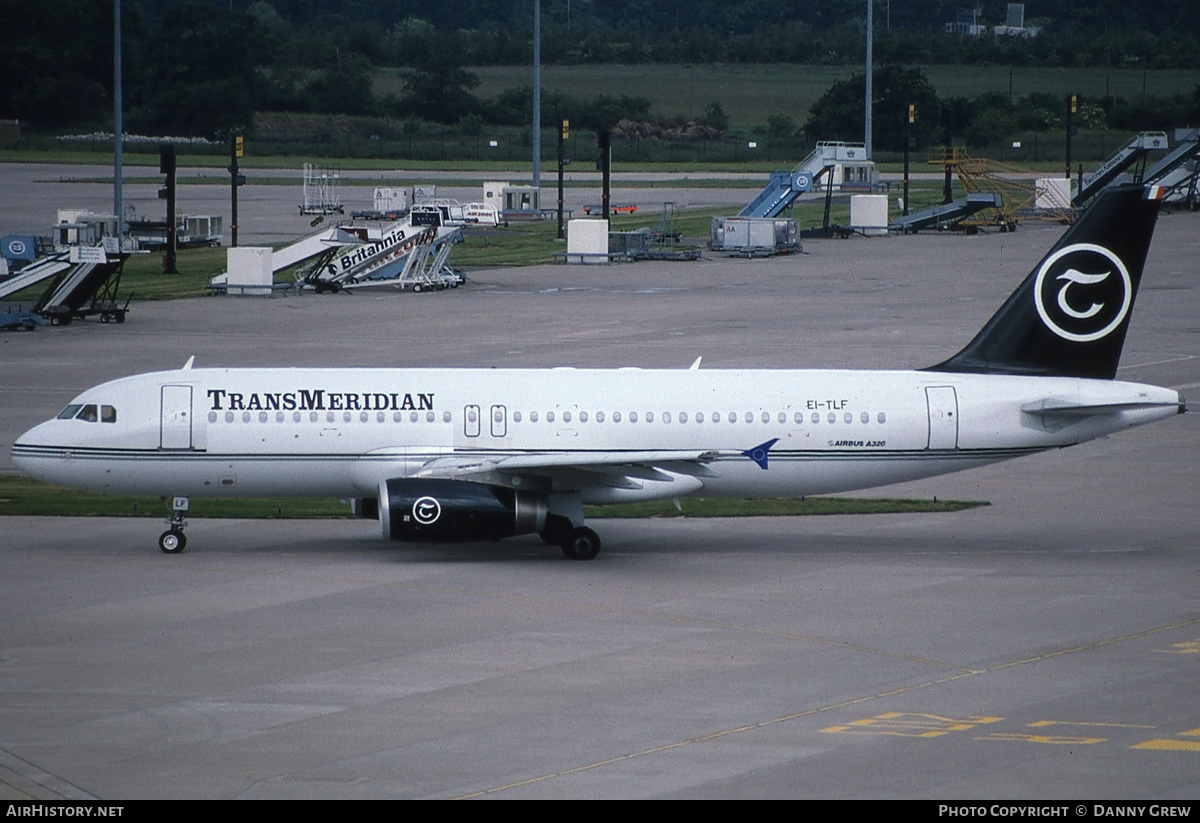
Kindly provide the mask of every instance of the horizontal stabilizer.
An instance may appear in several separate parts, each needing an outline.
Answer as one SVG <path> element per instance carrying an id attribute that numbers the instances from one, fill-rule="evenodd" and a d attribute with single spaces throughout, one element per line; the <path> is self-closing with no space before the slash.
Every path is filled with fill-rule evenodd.
<path id="1" fill-rule="evenodd" d="M 1082 417 L 1131 411 L 1170 408 L 1182 408 L 1182 403 L 1147 401 L 1111 403 L 1083 403 L 1053 398 L 1046 398 L 1022 406 L 1021 410 L 1026 413 L 1048 418 L 1053 417 Z"/>

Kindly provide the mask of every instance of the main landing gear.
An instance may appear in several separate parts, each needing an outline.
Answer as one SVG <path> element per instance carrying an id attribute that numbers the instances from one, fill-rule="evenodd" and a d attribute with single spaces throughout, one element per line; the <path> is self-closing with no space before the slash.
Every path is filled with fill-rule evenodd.
<path id="1" fill-rule="evenodd" d="M 168 554 L 177 554 L 183 552 L 187 542 L 184 530 L 186 523 L 184 516 L 189 508 L 189 499 L 185 497 L 173 497 L 172 502 L 171 515 L 164 521 L 171 525 L 169 529 L 161 534 L 159 538 L 159 547 L 162 552 Z"/>
<path id="2" fill-rule="evenodd" d="M 597 556 L 601 547 L 601 541 L 596 531 L 584 526 L 576 526 L 566 517 L 551 515 L 547 518 L 546 529 L 540 533 L 541 540 L 550 545 L 559 545 L 567 558 L 577 560 L 591 560 Z"/>
<path id="3" fill-rule="evenodd" d="M 601 542 L 597 533 L 592 529 L 585 527 L 579 527 L 572 530 L 569 535 L 561 544 L 562 551 L 567 558 L 578 560 L 591 560 L 597 556 L 601 547 Z"/>

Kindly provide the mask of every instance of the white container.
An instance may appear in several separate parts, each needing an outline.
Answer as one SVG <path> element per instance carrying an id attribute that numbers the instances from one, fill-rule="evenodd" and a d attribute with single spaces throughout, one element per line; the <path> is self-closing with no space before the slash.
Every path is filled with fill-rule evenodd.
<path id="1" fill-rule="evenodd" d="M 886 235 L 888 222 L 888 197 L 884 195 L 853 195 L 851 199 L 850 216 L 850 226 L 868 236 Z"/>
<path id="2" fill-rule="evenodd" d="M 272 249 L 265 247 L 232 247 L 227 250 L 227 279 L 225 284 L 230 294 L 254 294 L 265 295 L 271 293 L 273 284 Z"/>
<path id="3" fill-rule="evenodd" d="M 567 250 L 566 261 L 572 263 L 608 263 L 609 221 L 601 219 L 573 219 L 568 221 Z"/>
<path id="4" fill-rule="evenodd" d="M 1064 177 L 1055 177 L 1051 178 L 1038 178 L 1035 182 L 1035 208 L 1042 209 L 1064 209 L 1071 208 L 1071 199 L 1072 181 Z"/>

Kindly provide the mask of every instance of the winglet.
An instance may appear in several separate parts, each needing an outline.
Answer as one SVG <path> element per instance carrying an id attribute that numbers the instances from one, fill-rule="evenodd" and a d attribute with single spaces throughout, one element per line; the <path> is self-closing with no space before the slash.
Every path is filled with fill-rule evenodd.
<path id="1" fill-rule="evenodd" d="M 774 438 L 750 449 L 742 452 L 742 455 L 754 461 L 762 470 L 768 470 L 768 451 L 778 442 L 778 438 Z"/>
<path id="2" fill-rule="evenodd" d="M 689 368 L 689 370 L 699 370 L 702 359 L 702 356 L 698 356 L 694 362 L 693 362 Z"/>
<path id="3" fill-rule="evenodd" d="M 194 363 L 195 357 L 196 356 L 192 355 L 183 366 L 182 370 L 191 370 Z"/>

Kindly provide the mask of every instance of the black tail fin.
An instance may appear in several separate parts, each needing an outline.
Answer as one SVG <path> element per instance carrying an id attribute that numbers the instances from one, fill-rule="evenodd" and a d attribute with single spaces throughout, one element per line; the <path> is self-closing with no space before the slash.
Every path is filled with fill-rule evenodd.
<path id="1" fill-rule="evenodd" d="M 965 349 L 929 371 L 1114 378 L 1160 204 L 1151 191 L 1139 185 L 1113 187 L 1103 192 L 1064 235 Z"/>

